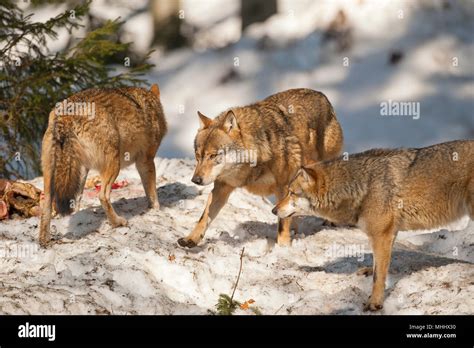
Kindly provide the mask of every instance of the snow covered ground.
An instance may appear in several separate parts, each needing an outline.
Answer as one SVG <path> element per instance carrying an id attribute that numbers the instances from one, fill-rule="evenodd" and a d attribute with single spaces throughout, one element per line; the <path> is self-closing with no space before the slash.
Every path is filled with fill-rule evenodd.
<path id="1" fill-rule="evenodd" d="M 308 217 L 300 218 L 300 227 L 291 247 L 283 248 L 276 245 L 276 219 L 270 212 L 272 205 L 266 200 L 239 190 L 232 195 L 229 202 L 207 232 L 204 242 L 193 250 L 180 248 L 175 241 L 190 231 L 201 215 L 210 187 L 198 187 L 190 182 L 194 165 L 192 161 L 175 159 L 157 159 L 160 211 L 148 211 L 138 174 L 133 167 L 122 171 L 119 180 L 126 178 L 131 185 L 113 191 L 112 196 L 117 212 L 129 219 L 129 227 L 112 229 L 106 220 L 95 190 L 85 190 L 81 211 L 69 217 L 53 219 L 54 235 L 60 241 L 47 250 L 37 248 L 38 218 L 5 221 L 0 224 L 0 282 L 2 289 L 0 296 L 0 313 L 23 314 L 205 314 L 214 308 L 220 294 L 230 294 L 238 273 L 240 251 L 245 247 L 242 273 L 235 297 L 240 302 L 254 300 L 250 307 L 257 307 L 264 314 L 361 314 L 372 285 L 372 278 L 356 275 L 357 268 L 371 265 L 372 257 L 367 238 L 360 230 L 322 227 L 319 219 Z M 400 233 L 395 247 L 388 281 L 385 306 L 381 314 L 474 314 L 474 222 L 465 220 L 452 227 L 455 231 L 443 230 L 431 233 L 415 232 Z M 238 314 L 252 314 L 250 310 L 238 309 Z M 43 181 L 39 178 L 31 182 L 41 187 Z"/>

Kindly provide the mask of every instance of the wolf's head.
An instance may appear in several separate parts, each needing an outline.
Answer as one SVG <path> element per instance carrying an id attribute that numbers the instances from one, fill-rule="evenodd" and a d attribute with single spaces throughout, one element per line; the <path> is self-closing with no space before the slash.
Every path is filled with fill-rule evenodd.
<path id="1" fill-rule="evenodd" d="M 200 127 L 196 136 L 194 144 L 197 163 L 195 171 L 192 180 L 195 183 L 199 185 L 207 185 L 213 182 L 223 173 L 238 165 L 238 161 L 235 161 L 235 154 L 244 151 L 237 119 L 233 111 L 231 109 L 222 117 L 217 118 L 213 120 L 198 112 L 200 123 Z"/>
<path id="2" fill-rule="evenodd" d="M 312 213 L 311 193 L 314 192 L 317 178 L 317 173 L 315 169 L 308 167 L 301 167 L 288 185 L 288 194 L 273 208 L 272 213 L 276 215 L 280 218 L 284 218 L 289 217 L 295 214 L 299 215 Z"/>

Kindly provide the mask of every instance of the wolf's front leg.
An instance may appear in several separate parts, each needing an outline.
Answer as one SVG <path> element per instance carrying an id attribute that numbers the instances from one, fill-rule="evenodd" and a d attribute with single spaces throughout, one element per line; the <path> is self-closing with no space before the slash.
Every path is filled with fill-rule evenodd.
<path id="1" fill-rule="evenodd" d="M 278 219 L 278 227 L 277 244 L 281 246 L 290 246 L 291 244 L 291 225 L 292 217 L 282 219 Z"/>
<path id="2" fill-rule="evenodd" d="M 192 232 L 187 237 L 178 239 L 178 244 L 183 247 L 191 248 L 196 246 L 203 238 L 208 227 L 218 214 L 221 209 L 226 203 L 231 193 L 235 188 L 219 181 L 215 181 L 213 189 L 209 195 L 205 209 L 200 219 Z"/>
<path id="3" fill-rule="evenodd" d="M 278 227 L 277 244 L 281 246 L 290 246 L 291 244 L 291 226 L 292 218 L 290 217 L 286 217 L 288 218 L 278 219 Z M 287 194 L 288 193 L 286 188 L 284 189 L 279 191 L 275 194 L 278 201 L 281 201 Z"/>

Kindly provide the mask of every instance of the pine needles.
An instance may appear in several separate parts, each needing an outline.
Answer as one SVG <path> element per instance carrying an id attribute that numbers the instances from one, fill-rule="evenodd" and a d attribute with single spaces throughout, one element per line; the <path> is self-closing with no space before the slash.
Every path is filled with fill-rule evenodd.
<path id="1" fill-rule="evenodd" d="M 32 15 L 27 15 L 12 1 L 7 0 L 0 3 L 0 87 L 0 177 L 13 178 L 28 178 L 40 174 L 40 163 L 39 158 L 42 136 L 46 128 L 49 113 L 56 103 L 81 90 L 93 87 L 118 87 L 126 85 L 139 85 L 145 82 L 140 77 L 153 66 L 145 62 L 150 53 L 140 61 L 130 61 L 130 66 L 124 62 L 116 62 L 127 68 L 121 73 L 117 73 L 109 64 L 113 58 L 128 52 L 130 43 L 120 43 L 116 38 L 122 23 L 117 20 L 106 22 L 101 26 L 87 33 L 84 37 L 75 39 L 71 35 L 70 42 L 61 52 L 49 52 L 46 46 L 47 41 L 58 39 L 58 31 L 65 28 L 70 34 L 83 27 L 84 19 L 89 14 L 89 1 L 67 10 L 45 22 L 32 22 Z"/>

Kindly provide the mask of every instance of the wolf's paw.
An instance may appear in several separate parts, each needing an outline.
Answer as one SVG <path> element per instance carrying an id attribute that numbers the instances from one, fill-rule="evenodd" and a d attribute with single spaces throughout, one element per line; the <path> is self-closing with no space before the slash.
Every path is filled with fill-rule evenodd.
<path id="1" fill-rule="evenodd" d="M 110 222 L 113 228 L 122 227 L 128 226 L 128 221 L 124 218 L 120 216 L 117 217 L 117 218 Z"/>
<path id="2" fill-rule="evenodd" d="M 321 226 L 325 227 L 334 228 L 338 226 L 334 223 L 328 220 L 324 219 L 321 225 Z"/>
<path id="3" fill-rule="evenodd" d="M 180 238 L 179 240 L 178 238 L 178 243 L 181 247 L 192 248 L 196 247 L 197 245 L 197 243 L 190 239 L 184 238 Z"/>
<path id="4" fill-rule="evenodd" d="M 383 303 L 379 303 L 374 301 L 371 301 L 369 297 L 369 301 L 364 306 L 364 311 L 377 311 L 382 309 L 383 307 Z"/>
<path id="5" fill-rule="evenodd" d="M 151 202 L 151 200 L 148 205 L 149 209 L 158 210 L 160 209 L 160 205 L 158 201 Z"/>
<path id="6" fill-rule="evenodd" d="M 291 245 L 291 238 L 277 238 L 277 244 L 282 247 L 290 247 Z"/>
<path id="7" fill-rule="evenodd" d="M 45 249 L 49 247 L 50 245 L 51 247 L 52 242 L 50 238 L 40 238 L 39 240 L 39 244 L 41 248 L 45 248 Z"/>
<path id="8" fill-rule="evenodd" d="M 373 274 L 373 268 L 371 267 L 363 267 L 359 269 L 358 269 L 356 273 L 356 275 L 360 275 L 359 276 L 363 275 L 367 277 Z"/>

